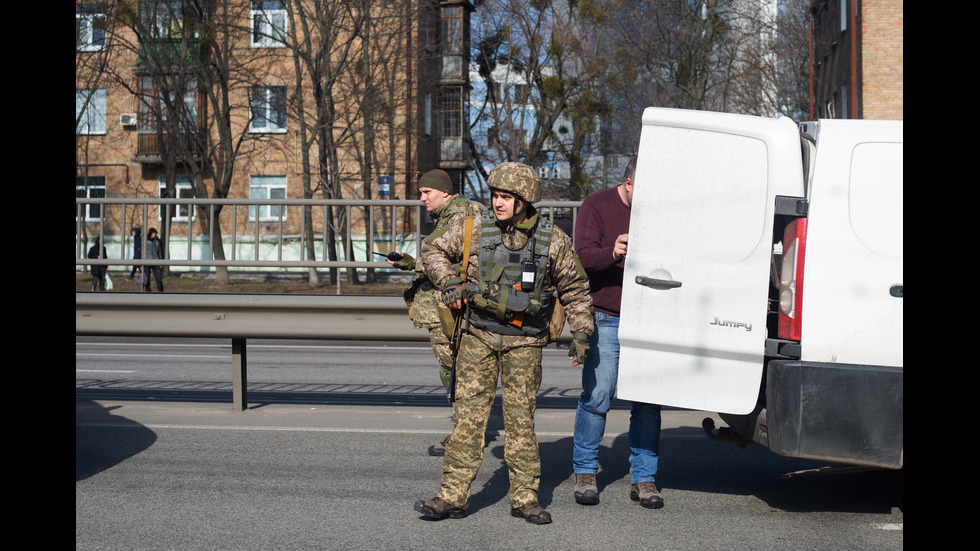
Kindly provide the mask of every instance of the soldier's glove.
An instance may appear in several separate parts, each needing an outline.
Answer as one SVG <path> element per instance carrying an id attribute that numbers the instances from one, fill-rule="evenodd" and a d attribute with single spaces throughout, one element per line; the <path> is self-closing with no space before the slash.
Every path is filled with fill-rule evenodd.
<path id="1" fill-rule="evenodd" d="M 466 299 L 466 292 L 460 278 L 454 277 L 446 282 L 444 289 L 441 293 L 441 299 L 444 305 L 451 307 L 455 306 L 455 303 Z"/>
<path id="2" fill-rule="evenodd" d="M 575 332 L 573 335 L 573 340 L 570 347 L 570 357 L 575 365 L 584 365 L 590 351 L 589 336 L 580 332 Z"/>
<path id="3" fill-rule="evenodd" d="M 415 267 L 415 259 L 410 255 L 406 253 L 402 253 L 400 258 L 396 261 L 394 261 L 392 265 L 396 268 L 407 271 L 412 271 Z"/>

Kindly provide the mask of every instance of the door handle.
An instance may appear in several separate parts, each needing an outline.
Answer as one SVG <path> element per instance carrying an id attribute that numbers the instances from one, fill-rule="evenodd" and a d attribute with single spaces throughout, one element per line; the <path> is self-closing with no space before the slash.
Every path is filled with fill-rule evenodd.
<path id="1" fill-rule="evenodd" d="M 637 284 L 653 288 L 677 288 L 681 286 L 681 282 L 668 279 L 661 279 L 644 276 L 636 276 L 635 281 Z"/>

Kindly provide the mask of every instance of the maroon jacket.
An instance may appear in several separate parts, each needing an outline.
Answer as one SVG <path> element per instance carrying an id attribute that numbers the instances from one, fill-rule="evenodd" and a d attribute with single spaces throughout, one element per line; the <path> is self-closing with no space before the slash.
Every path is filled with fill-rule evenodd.
<path id="1" fill-rule="evenodd" d="M 621 200 L 617 186 L 596 192 L 586 198 L 580 208 L 575 229 L 575 249 L 589 277 L 592 299 L 595 310 L 618 316 L 620 312 L 624 261 L 615 262 L 612 252 L 617 236 L 628 233 L 631 208 Z"/>

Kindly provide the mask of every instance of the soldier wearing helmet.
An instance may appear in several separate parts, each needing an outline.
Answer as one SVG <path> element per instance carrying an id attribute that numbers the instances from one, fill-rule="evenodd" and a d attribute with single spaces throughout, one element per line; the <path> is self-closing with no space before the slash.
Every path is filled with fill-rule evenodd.
<path id="1" fill-rule="evenodd" d="M 511 515 L 535 524 L 551 523 L 551 515 L 536 500 L 541 469 L 534 423 L 535 400 L 541 381 L 541 350 L 551 339 L 549 328 L 556 302 L 560 302 L 574 339 L 570 357 L 573 366 L 583 363 L 588 354 L 588 337 L 593 332 L 592 307 L 587 277 L 573 249 L 570 237 L 539 215 L 532 204 L 540 199 L 540 181 L 532 167 L 511 161 L 494 168 L 487 181 L 492 193 L 492 209 L 473 222 L 467 235 L 465 220 L 454 220 L 445 232 L 431 235 L 422 246 L 423 269 L 436 288 L 441 289 L 444 303 L 462 312 L 467 324 L 458 352 L 454 410 L 455 427 L 444 456 L 443 475 L 437 497 L 416 502 L 415 509 L 430 519 L 465 517 L 472 483 L 482 462 L 485 430 L 498 383 L 501 379 L 506 441 L 504 456 L 509 470 Z M 466 285 L 461 284 L 460 266 L 466 264 Z M 463 255 L 468 248 L 469 255 L 464 264 Z"/>
<path id="2" fill-rule="evenodd" d="M 492 171 L 488 179 L 488 186 L 492 193 L 492 204 L 498 223 L 505 224 L 514 221 L 518 222 L 528 218 L 528 209 L 532 209 L 532 204 L 540 200 L 540 179 L 532 168 L 521 163 L 513 162 L 508 162 L 500 165 Z M 510 201 L 511 196 L 515 201 Z"/>

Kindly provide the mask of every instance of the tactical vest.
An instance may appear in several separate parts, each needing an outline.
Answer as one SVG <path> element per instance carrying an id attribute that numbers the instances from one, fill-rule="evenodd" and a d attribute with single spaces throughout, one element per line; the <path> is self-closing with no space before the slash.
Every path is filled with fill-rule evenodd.
<path id="1" fill-rule="evenodd" d="M 503 335 L 523 335 L 534 336 L 548 329 L 553 298 L 550 293 L 542 293 L 548 262 L 548 254 L 553 225 L 549 220 L 539 218 L 524 247 L 518 250 L 511 250 L 504 245 L 501 229 L 497 224 L 493 212 L 487 212 L 482 214 L 479 250 L 479 284 L 469 286 L 474 293 L 470 302 L 476 307 L 471 310 L 470 324 L 487 331 Z"/>

